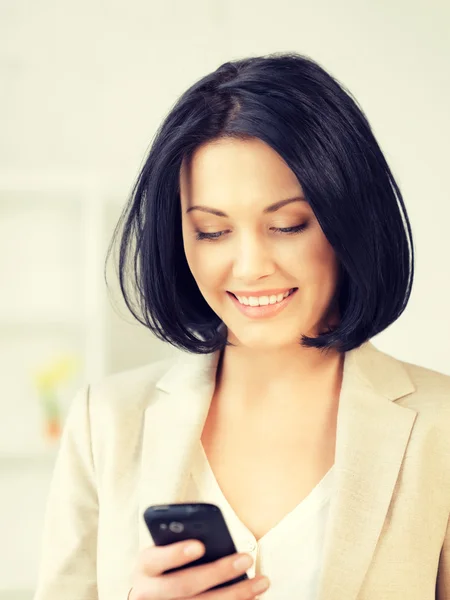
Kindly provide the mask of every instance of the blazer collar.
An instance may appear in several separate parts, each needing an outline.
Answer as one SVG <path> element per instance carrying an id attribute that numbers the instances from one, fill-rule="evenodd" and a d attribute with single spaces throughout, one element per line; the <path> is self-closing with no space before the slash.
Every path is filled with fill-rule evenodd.
<path id="1" fill-rule="evenodd" d="M 317 600 L 356 600 L 371 561 L 384 524 L 410 435 L 417 415 L 416 410 L 394 403 L 399 399 L 414 392 L 415 388 L 405 368 L 400 361 L 377 350 L 371 343 L 367 342 L 358 348 L 346 353 L 337 420 L 334 484 L 324 548 L 322 569 Z M 148 505 L 181 501 L 188 482 L 192 454 L 201 435 L 215 387 L 215 377 L 220 351 L 206 355 L 181 355 L 156 383 L 156 390 L 145 413 L 140 484 L 139 527 L 139 540 L 141 548 L 153 543 L 143 522 L 142 514 Z"/>

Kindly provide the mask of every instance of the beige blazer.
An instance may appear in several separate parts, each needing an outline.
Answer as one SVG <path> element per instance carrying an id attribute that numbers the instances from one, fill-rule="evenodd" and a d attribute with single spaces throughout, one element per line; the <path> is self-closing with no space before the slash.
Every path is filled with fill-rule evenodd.
<path id="1" fill-rule="evenodd" d="M 378 351 L 370 342 L 346 354 L 338 417 L 335 464 L 336 489 L 331 504 L 318 600 L 450 600 L 450 377 L 430 370 L 402 362 Z M 35 600 L 126 600 L 138 551 L 152 543 L 141 516 L 147 505 L 180 501 L 187 483 L 192 452 L 200 437 L 212 395 L 219 352 L 208 355 L 181 354 L 179 358 L 160 361 L 145 367 L 111 376 L 78 394 L 68 416 L 48 502 L 40 572 Z"/>

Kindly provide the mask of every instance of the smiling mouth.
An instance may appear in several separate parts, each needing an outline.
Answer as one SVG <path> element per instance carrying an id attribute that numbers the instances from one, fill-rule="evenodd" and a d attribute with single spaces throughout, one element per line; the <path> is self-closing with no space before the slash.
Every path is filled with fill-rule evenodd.
<path id="1" fill-rule="evenodd" d="M 277 297 L 275 302 L 273 298 L 271 298 L 273 303 L 267 303 L 268 297 L 266 296 L 264 300 L 265 304 L 254 304 L 254 299 L 251 304 L 244 304 L 242 297 L 240 301 L 234 293 L 228 292 L 227 293 L 230 299 L 238 311 L 248 318 L 257 320 L 274 317 L 283 312 L 290 303 L 297 292 L 299 288 L 293 288 L 286 293 L 281 298 Z M 255 295 L 253 298 L 257 298 Z"/>
<path id="2" fill-rule="evenodd" d="M 283 294 L 260 296 L 238 296 L 232 292 L 226 292 L 235 298 L 241 305 L 250 308 L 255 308 L 267 306 L 273 306 L 278 304 L 282 302 L 287 298 L 299 289 L 295 287 L 289 290 Z M 261 305 L 259 302 L 259 298 L 264 298 L 264 301 Z M 245 301 L 243 300 L 245 297 Z"/>

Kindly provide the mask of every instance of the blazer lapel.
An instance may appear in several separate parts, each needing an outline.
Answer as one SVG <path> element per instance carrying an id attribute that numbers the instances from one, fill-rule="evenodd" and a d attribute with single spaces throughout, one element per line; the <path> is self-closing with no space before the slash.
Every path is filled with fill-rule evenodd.
<path id="1" fill-rule="evenodd" d="M 370 342 L 346 354 L 338 415 L 335 463 L 335 491 L 332 497 L 323 557 L 322 573 L 317 600 L 356 600 L 373 555 L 383 527 L 411 432 L 417 413 L 412 409 L 398 405 L 393 401 L 414 391 L 414 387 L 406 371 L 399 361 L 378 351 Z"/>
<path id="2" fill-rule="evenodd" d="M 145 414 L 143 433 L 141 467 L 139 494 L 139 548 L 154 545 L 142 516 L 148 505 L 181 502 L 188 480 L 192 454 L 196 442 L 200 439 L 215 386 L 215 374 L 220 352 L 206 355 L 195 355 L 183 354 L 156 384 L 156 388 Z"/>

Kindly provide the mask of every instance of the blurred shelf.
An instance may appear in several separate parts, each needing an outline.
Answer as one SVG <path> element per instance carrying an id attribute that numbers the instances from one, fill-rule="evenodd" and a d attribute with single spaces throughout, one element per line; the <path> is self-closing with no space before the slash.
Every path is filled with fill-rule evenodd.
<path id="1" fill-rule="evenodd" d="M 0 314 L 0 329 L 24 329 L 39 330 L 44 328 L 47 329 L 68 329 L 70 330 L 84 328 L 86 325 L 86 320 L 82 318 L 66 317 L 59 317 L 55 318 L 49 317 L 32 316 L 22 317 L 15 315 Z"/>
<path id="2" fill-rule="evenodd" d="M 39 450 L 34 453 L 12 452 L 0 452 L 0 470 L 11 469 L 33 469 L 37 467 L 40 468 L 52 468 L 55 462 L 57 456 L 58 448 L 56 447 L 45 451 Z"/>
<path id="3" fill-rule="evenodd" d="M 0 600 L 32 600 L 34 592 L 32 590 L 10 589 L 4 590 L 0 588 Z"/>
<path id="4" fill-rule="evenodd" d="M 24 193 L 29 192 L 33 194 L 41 192 L 53 194 L 61 194 L 61 200 L 67 199 L 71 202 L 75 198 L 78 203 L 86 200 L 86 191 L 90 194 L 92 200 L 101 204 L 107 204 L 123 206 L 128 198 L 134 182 L 133 177 L 126 174 L 96 171 L 91 173 L 74 171 L 59 172 L 29 171 L 0 172 L 0 192 Z M 72 197 L 68 198 L 71 193 Z"/>
<path id="5" fill-rule="evenodd" d="M 10 172 L 0 172 L 0 188 L 5 191 L 29 191 L 33 193 L 42 190 L 53 193 L 62 193 L 66 194 L 67 192 L 78 193 L 82 192 L 87 189 L 94 189 L 98 190 L 102 188 L 100 177 L 84 172 L 57 172 L 30 171 L 24 172 L 20 171 Z"/>

